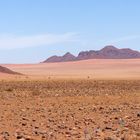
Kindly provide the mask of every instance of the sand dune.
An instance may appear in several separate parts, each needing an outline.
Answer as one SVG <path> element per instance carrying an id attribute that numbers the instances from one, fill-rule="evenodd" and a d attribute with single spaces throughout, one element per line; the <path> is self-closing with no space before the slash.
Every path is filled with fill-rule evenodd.
<path id="1" fill-rule="evenodd" d="M 36 64 L 15 64 L 9 65 L 11 64 L 3 65 L 17 72 L 25 74 L 29 76 L 45 77 L 66 78 L 87 78 L 87 77 L 95 79 L 140 79 L 140 59 L 94 59 L 92 60 L 88 60 L 72 62 L 52 63 L 42 64 L 44 63 Z"/>

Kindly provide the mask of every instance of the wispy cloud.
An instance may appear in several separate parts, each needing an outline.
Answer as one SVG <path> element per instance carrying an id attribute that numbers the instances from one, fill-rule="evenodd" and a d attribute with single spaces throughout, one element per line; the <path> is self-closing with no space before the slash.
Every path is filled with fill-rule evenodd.
<path id="1" fill-rule="evenodd" d="M 140 35 L 133 35 L 131 36 L 127 36 L 115 39 L 113 39 L 109 41 L 106 42 L 111 43 L 113 44 L 114 43 L 126 42 L 127 40 L 127 42 L 132 40 L 139 39 L 140 39 Z"/>
<path id="2" fill-rule="evenodd" d="M 77 33 L 73 33 L 69 32 L 71 33 L 57 34 L 42 34 L 38 35 L 24 36 L 10 35 L 6 34 L 8 35 L 0 35 L 0 49 L 10 49 L 19 48 L 34 47 L 47 45 L 51 45 L 63 43 L 75 42 L 78 41 L 78 35 Z"/>

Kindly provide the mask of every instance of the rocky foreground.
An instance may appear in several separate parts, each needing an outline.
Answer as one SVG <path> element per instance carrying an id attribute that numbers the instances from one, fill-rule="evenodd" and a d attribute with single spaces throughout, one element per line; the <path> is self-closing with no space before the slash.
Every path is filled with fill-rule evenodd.
<path id="1" fill-rule="evenodd" d="M 0 83 L 0 140 L 139 140 L 140 138 L 140 81 L 105 81 L 83 80 L 49 80 L 47 81 L 13 81 L 10 82 L 2 81 Z"/>

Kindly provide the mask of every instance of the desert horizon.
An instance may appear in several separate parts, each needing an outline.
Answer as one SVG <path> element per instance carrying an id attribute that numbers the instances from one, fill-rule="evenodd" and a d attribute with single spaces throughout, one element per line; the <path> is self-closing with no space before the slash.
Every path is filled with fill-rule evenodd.
<path id="1" fill-rule="evenodd" d="M 61 0 L 4 0 L 0 2 L 0 96 L 0 140 L 140 140 L 140 26 L 140 1 L 136 0 L 119 0 L 113 1 L 95 0 L 71 0 L 67 1 Z"/>
<path id="2" fill-rule="evenodd" d="M 70 62 L 52 63 L 48 63 L 28 64 L 2 64 L 2 66 L 6 67 L 12 70 L 23 74 L 23 78 L 25 76 L 40 78 L 43 77 L 47 79 L 48 78 L 54 78 L 52 79 L 59 78 L 77 78 L 86 79 L 86 78 L 98 80 L 96 79 L 106 80 L 112 79 L 133 80 L 137 79 L 136 80 L 140 79 L 140 59 L 90 59 L 89 60 L 85 60 Z"/>

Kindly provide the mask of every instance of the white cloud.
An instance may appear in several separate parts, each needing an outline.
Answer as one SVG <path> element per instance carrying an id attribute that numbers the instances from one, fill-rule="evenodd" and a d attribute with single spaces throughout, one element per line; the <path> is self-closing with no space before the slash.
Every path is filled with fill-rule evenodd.
<path id="1" fill-rule="evenodd" d="M 78 41 L 78 34 L 76 33 L 65 33 L 63 34 L 43 34 L 39 35 L 25 36 L 7 35 L 9 34 L 5 35 L 0 35 L 0 49 L 10 49 L 19 48 L 34 47 L 46 45 L 46 46 L 49 45 L 57 44 L 62 43 L 66 43 Z"/>

